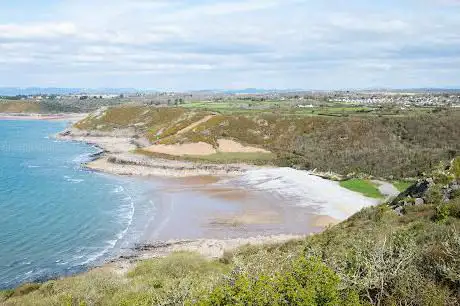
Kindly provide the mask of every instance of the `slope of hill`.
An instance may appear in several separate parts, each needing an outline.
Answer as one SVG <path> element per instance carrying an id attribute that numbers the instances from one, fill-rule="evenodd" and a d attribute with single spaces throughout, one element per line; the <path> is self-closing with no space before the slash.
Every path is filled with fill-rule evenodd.
<path id="1" fill-rule="evenodd" d="M 41 110 L 40 105 L 37 103 L 23 102 L 19 101 L 9 102 L 4 102 L 0 101 L 0 113 L 39 113 Z"/>
<path id="2" fill-rule="evenodd" d="M 430 169 L 440 160 L 448 160 L 460 151 L 460 111 L 455 109 L 443 111 L 407 114 L 399 116 L 372 116 L 360 115 L 344 117 L 315 116 L 294 112 L 257 112 L 253 111 L 224 113 L 201 110 L 178 108 L 160 108 L 141 106 L 124 106 L 106 109 L 97 112 L 75 125 L 76 128 L 93 133 L 98 132 L 110 133 L 121 130 L 128 130 L 135 139 L 146 139 L 150 145 L 143 146 L 138 152 L 150 155 L 157 153 L 174 151 L 177 145 L 202 143 L 207 145 L 211 153 L 194 156 L 181 149 L 179 154 L 161 154 L 162 156 L 177 159 L 178 155 L 196 160 L 209 160 L 215 162 L 242 161 L 259 164 L 272 164 L 282 166 L 291 166 L 304 169 L 316 169 L 344 174 L 355 173 L 363 173 L 383 177 L 415 177 Z M 240 145 L 272 152 L 270 156 L 257 151 L 252 154 L 239 152 L 222 152 L 221 142 L 231 140 Z M 168 150 L 155 150 L 164 147 Z"/>
<path id="3" fill-rule="evenodd" d="M 83 111 L 78 107 L 70 105 L 66 105 L 54 102 L 48 101 L 33 102 L 29 101 L 18 101 L 0 100 L 0 113 L 24 114 L 37 113 L 45 114 L 58 113 L 68 113 L 72 112 L 77 113 Z"/>

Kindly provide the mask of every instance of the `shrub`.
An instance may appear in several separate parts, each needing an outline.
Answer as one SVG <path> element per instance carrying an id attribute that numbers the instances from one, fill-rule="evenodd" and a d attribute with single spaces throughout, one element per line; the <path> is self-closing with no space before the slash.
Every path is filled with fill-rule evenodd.
<path id="1" fill-rule="evenodd" d="M 41 285 L 36 283 L 28 283 L 30 284 L 25 284 L 15 289 L 11 296 L 12 297 L 16 297 L 26 295 L 39 289 Z"/>
<path id="2" fill-rule="evenodd" d="M 347 305 L 359 305 L 356 293 L 351 291 L 349 292 L 341 291 L 339 287 L 340 281 L 339 277 L 329 268 L 316 258 L 306 258 L 302 256 L 297 259 L 293 264 L 292 269 L 285 273 L 250 275 L 246 273 L 237 276 L 216 287 L 208 297 L 199 303 L 201 305 Z"/>
<path id="3" fill-rule="evenodd" d="M 448 218 L 450 215 L 450 206 L 446 204 L 442 204 L 436 207 L 436 212 L 434 218 L 435 221 L 438 222 L 442 223 L 446 222 Z"/>
<path id="4" fill-rule="evenodd" d="M 430 188 L 426 194 L 426 198 L 425 198 L 427 203 L 430 204 L 438 205 L 443 201 L 443 197 L 441 189 L 442 188 L 438 185 L 434 185 L 436 186 L 430 187 Z"/>
<path id="5" fill-rule="evenodd" d="M 457 157 L 453 160 L 452 165 L 452 172 L 456 179 L 460 179 L 460 157 Z"/>

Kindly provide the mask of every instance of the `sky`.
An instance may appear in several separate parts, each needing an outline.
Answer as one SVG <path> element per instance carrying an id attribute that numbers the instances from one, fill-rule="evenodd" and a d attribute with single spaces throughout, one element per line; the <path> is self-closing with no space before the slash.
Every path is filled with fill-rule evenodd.
<path id="1" fill-rule="evenodd" d="M 358 0 L 213 0 L 14 0 L 0 0 L 0 87 L 113 87 L 169 90 L 230 89 L 245 88 L 286 89 L 290 88 L 315 89 L 419 88 L 423 87 L 460 88 L 460 0 L 384 0 L 380 1 Z"/>

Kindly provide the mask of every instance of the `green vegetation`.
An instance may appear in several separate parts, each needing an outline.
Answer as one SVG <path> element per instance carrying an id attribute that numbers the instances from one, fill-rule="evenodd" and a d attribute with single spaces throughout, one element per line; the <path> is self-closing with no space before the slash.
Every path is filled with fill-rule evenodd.
<path id="1" fill-rule="evenodd" d="M 154 158 L 161 158 L 175 160 L 183 160 L 195 162 L 200 163 L 214 163 L 218 164 L 241 163 L 259 165 L 273 164 L 276 159 L 276 155 L 271 153 L 245 153 L 241 152 L 231 153 L 225 153 L 221 152 L 209 155 L 203 156 L 174 156 L 163 154 L 150 152 L 142 149 L 138 149 L 134 152 Z"/>
<path id="2" fill-rule="evenodd" d="M 81 275 L 56 281 L 50 281 L 41 285 L 35 284 L 26 285 L 26 288 L 34 288 L 26 291 L 20 288 L 0 294 L 0 303 L 8 305 L 122 305 L 130 306 L 135 305 L 176 305 L 188 300 L 196 299 L 210 291 L 212 287 L 224 274 L 229 272 L 230 266 L 217 261 L 209 261 L 193 253 L 175 253 L 166 258 L 142 261 L 135 268 L 125 275 L 121 275 L 105 269 L 97 269 Z"/>
<path id="3" fill-rule="evenodd" d="M 452 171 L 455 178 L 459 179 L 460 177 L 460 157 L 457 157 L 453 160 L 452 165 Z"/>
<path id="4" fill-rule="evenodd" d="M 43 113 L 47 114 L 52 113 L 69 113 L 73 112 L 76 113 L 81 112 L 80 108 L 72 105 L 65 105 L 48 101 L 33 102 L 27 101 L 22 101 L 0 100 L 0 113 L 21 113 L 25 114 L 30 113 Z"/>
<path id="5" fill-rule="evenodd" d="M 340 280 L 337 274 L 316 258 L 306 258 L 301 256 L 292 263 L 292 267 L 288 272 L 271 274 L 267 272 L 259 274 L 255 277 L 247 273 L 243 273 L 237 276 L 229 282 L 214 289 L 210 296 L 198 304 L 205 305 L 321 305 L 359 305 L 359 297 L 355 291 L 345 292 L 339 288 Z"/>
<path id="6" fill-rule="evenodd" d="M 279 166 L 292 166 L 305 169 L 315 169 L 343 174 L 363 173 L 379 177 L 397 178 L 416 177 L 433 168 L 440 160 L 445 161 L 450 160 L 460 149 L 460 110 L 440 111 L 435 114 L 427 110 L 415 111 L 394 116 L 378 116 L 362 115 L 363 108 L 342 108 L 350 112 L 357 111 L 355 115 L 337 117 L 333 116 L 315 116 L 305 115 L 307 109 L 249 110 L 230 108 L 224 111 L 214 109 L 216 116 L 185 133 L 177 134 L 183 128 L 209 115 L 211 111 L 194 108 L 163 108 L 132 106 L 111 108 L 103 114 L 93 115 L 77 124 L 78 129 L 109 131 L 121 128 L 129 128 L 141 137 L 147 137 L 152 143 L 171 144 L 204 141 L 216 147 L 219 138 L 232 139 L 243 144 L 265 148 L 276 155 L 276 159 L 268 161 Z M 259 159 L 258 163 L 267 162 Z"/>
<path id="7" fill-rule="evenodd" d="M 399 192 L 403 192 L 412 185 L 413 185 L 413 182 L 401 180 L 396 180 L 398 181 L 392 181 L 392 184 L 397 188 Z"/>
<path id="8" fill-rule="evenodd" d="M 351 179 L 349 180 L 341 181 L 340 184 L 343 187 L 353 191 L 358 192 L 362 194 L 367 197 L 376 198 L 383 198 L 383 196 L 380 192 L 377 186 L 372 182 L 368 180 L 358 179 Z"/>
<path id="9" fill-rule="evenodd" d="M 39 104 L 37 103 L 33 103 L 18 101 L 1 101 L 0 99 L 0 113 L 36 113 L 40 112 L 41 109 Z"/>
<path id="10" fill-rule="evenodd" d="M 242 162 L 249 163 L 268 163 L 276 158 L 276 155 L 269 153 L 217 153 L 212 155 L 204 156 L 192 156 L 191 159 L 197 161 L 201 161 L 217 163 L 244 163 Z"/>

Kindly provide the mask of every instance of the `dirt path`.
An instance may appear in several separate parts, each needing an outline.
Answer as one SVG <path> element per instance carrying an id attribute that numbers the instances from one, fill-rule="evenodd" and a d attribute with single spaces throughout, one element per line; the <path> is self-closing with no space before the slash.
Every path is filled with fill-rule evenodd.
<path id="1" fill-rule="evenodd" d="M 183 134 L 192 130 L 196 127 L 208 121 L 212 118 L 216 116 L 214 115 L 208 115 L 202 119 L 192 124 L 181 130 L 177 132 L 177 135 Z"/>

